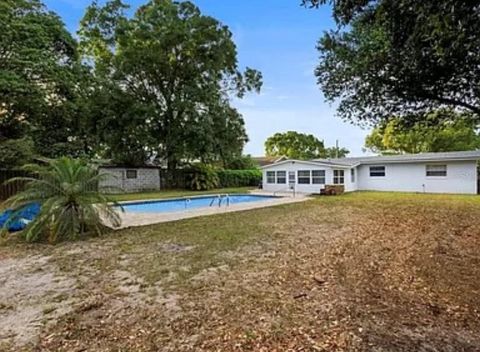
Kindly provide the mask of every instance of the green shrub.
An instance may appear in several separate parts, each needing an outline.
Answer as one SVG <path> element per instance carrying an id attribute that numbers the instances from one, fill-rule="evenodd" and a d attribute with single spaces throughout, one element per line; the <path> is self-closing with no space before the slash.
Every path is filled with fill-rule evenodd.
<path id="1" fill-rule="evenodd" d="M 214 189 L 219 187 L 219 178 L 216 170 L 213 166 L 205 164 L 197 164 L 192 168 L 191 173 L 187 180 L 187 184 L 191 190 L 198 190 L 196 191 L 205 190 L 209 190 Z"/>
<path id="2" fill-rule="evenodd" d="M 218 171 L 219 182 L 221 187 L 231 187 L 254 186 L 258 186 L 262 179 L 262 172 L 257 169 L 251 169 L 249 170 L 224 170 Z"/>
<path id="3" fill-rule="evenodd" d="M 26 138 L 22 139 L 12 139 L 0 142 L 0 168 L 14 168 L 19 167 L 23 165 L 32 161 L 33 157 L 33 142 Z"/>

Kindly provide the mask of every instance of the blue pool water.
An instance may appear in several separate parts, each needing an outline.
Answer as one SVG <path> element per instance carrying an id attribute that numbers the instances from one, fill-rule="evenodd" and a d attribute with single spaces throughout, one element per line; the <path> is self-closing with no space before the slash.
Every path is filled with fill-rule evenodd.
<path id="1" fill-rule="evenodd" d="M 219 200 L 218 196 L 200 196 L 202 197 L 182 198 L 154 201 L 146 201 L 122 204 L 123 207 L 126 212 L 152 213 L 165 212 L 170 212 L 183 211 L 193 209 L 213 207 L 218 207 Z M 222 196 L 221 201 L 221 207 L 225 207 L 228 201 L 230 205 L 242 203 L 257 202 L 269 200 L 279 197 L 258 195 L 238 194 L 230 195 L 228 197 Z"/>

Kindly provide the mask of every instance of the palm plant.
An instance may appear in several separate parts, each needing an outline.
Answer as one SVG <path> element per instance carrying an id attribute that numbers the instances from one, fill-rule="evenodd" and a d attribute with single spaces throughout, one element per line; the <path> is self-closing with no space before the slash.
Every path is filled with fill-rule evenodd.
<path id="1" fill-rule="evenodd" d="M 54 160 L 47 160 L 44 165 L 29 164 L 22 167 L 33 177 L 17 177 L 8 182 L 18 181 L 25 182 L 25 190 L 9 198 L 4 205 L 13 209 L 13 214 L 20 211 L 30 204 L 41 204 L 39 214 L 27 226 L 22 233 L 27 241 L 46 240 L 53 242 L 63 239 L 74 239 L 87 234 L 99 235 L 105 232 L 108 228 L 105 223 L 117 228 L 122 222 L 116 209 L 124 210 L 116 203 L 110 203 L 108 198 L 98 188 L 99 181 L 106 178 L 106 174 L 99 173 L 97 169 L 80 160 L 65 157 Z"/>

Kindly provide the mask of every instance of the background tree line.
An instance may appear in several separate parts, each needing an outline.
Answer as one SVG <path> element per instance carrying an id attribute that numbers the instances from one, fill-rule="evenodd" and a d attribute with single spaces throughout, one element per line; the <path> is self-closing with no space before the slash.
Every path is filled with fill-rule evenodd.
<path id="1" fill-rule="evenodd" d="M 170 0 L 149 1 L 130 16 L 126 15 L 127 6 L 120 0 L 112 0 L 101 6 L 94 2 L 88 7 L 80 25 L 77 41 L 57 15 L 49 10 L 38 0 L 5 0 L 0 3 L 0 24 L 3 30 L 0 40 L 0 166 L 15 167 L 28 161 L 34 156 L 56 157 L 63 156 L 111 159 L 115 162 L 135 166 L 152 160 L 165 161 L 172 170 L 181 162 L 196 160 L 211 162 L 228 163 L 240 157 L 247 137 L 242 116 L 230 103 L 231 96 L 243 97 L 247 92 L 259 92 L 262 84 L 261 72 L 248 68 L 241 72 L 238 66 L 236 48 L 228 27 L 211 17 L 203 15 L 197 7 L 189 2 L 176 3 Z"/>
<path id="2" fill-rule="evenodd" d="M 288 131 L 284 133 L 277 133 L 268 138 L 265 143 L 265 152 L 267 156 L 275 156 L 279 157 L 283 156 L 292 159 L 306 160 L 313 159 L 343 158 L 349 154 L 349 150 L 343 147 L 326 147 L 323 141 L 311 134 L 300 133 L 295 131 Z"/>

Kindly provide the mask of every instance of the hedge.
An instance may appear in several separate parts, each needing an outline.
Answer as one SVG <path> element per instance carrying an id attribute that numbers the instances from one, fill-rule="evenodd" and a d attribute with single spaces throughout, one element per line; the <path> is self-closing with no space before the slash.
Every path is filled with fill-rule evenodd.
<path id="1" fill-rule="evenodd" d="M 262 172 L 257 169 L 252 169 L 248 170 L 223 170 L 217 171 L 219 182 L 220 187 L 224 188 L 231 187 L 254 186 L 258 186 L 262 180 Z"/>

